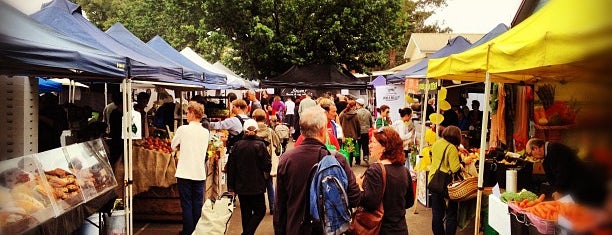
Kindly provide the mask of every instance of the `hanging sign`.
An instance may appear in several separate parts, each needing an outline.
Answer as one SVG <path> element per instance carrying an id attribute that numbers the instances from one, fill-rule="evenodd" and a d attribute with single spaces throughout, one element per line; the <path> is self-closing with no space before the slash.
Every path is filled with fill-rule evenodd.
<path id="1" fill-rule="evenodd" d="M 437 93 L 438 81 L 439 80 L 429 80 L 428 89 L 429 90 L 428 92 L 429 94 L 433 94 Z M 420 80 L 418 86 L 419 91 L 422 93 L 424 93 L 426 85 L 427 85 L 425 80 Z"/>

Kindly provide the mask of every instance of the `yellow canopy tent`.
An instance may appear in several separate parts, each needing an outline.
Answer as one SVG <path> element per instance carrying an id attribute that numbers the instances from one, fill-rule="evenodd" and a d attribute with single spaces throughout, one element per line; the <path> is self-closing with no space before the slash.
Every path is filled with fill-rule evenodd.
<path id="1" fill-rule="evenodd" d="M 612 20 L 609 16 L 609 9 L 612 9 L 612 0 L 587 0 L 583 1 L 567 0 L 551 0 L 549 3 L 520 24 L 487 43 L 461 53 L 442 58 L 429 60 L 427 77 L 468 81 L 480 81 L 485 82 L 485 91 L 489 91 L 491 81 L 498 82 L 536 82 L 540 80 L 574 81 L 594 81 L 610 83 L 609 77 L 612 71 L 611 63 L 612 59 Z M 482 197 L 483 174 L 484 170 L 481 163 L 479 173 L 475 234 L 479 233 L 480 215 L 480 208 Z M 484 105 L 481 141 L 481 146 L 485 146 L 488 117 L 488 106 Z M 480 162 L 484 162 L 485 148 L 481 148 Z M 485 101 L 489 99 L 489 92 L 485 92 Z"/>
<path id="2" fill-rule="evenodd" d="M 471 81 L 484 81 L 486 72 L 490 73 L 491 81 L 504 82 L 531 81 L 532 79 L 559 80 L 569 81 L 573 79 L 580 79 L 593 74 L 602 74 L 602 70 L 610 70 L 609 62 L 612 56 L 612 18 L 609 17 L 612 1 L 606 0 L 587 0 L 583 1 L 567 0 L 551 0 L 549 3 L 524 21 L 507 32 L 488 42 L 465 52 L 438 59 L 433 59 L 429 61 L 427 77 Z"/>

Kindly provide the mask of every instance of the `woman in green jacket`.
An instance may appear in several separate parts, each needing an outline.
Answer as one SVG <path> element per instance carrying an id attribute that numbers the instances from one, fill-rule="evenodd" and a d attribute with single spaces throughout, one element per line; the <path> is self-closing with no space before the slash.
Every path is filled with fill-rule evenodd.
<path id="1" fill-rule="evenodd" d="M 390 107 L 386 105 L 381 105 L 377 110 L 379 113 L 379 117 L 375 120 L 376 129 L 378 129 L 385 126 L 389 126 L 391 125 L 390 116 L 389 118 Z"/>
<path id="2" fill-rule="evenodd" d="M 461 141 L 461 130 L 457 127 L 452 125 L 445 128 L 442 133 L 442 138 L 437 140 L 432 146 L 431 152 L 432 158 L 431 168 L 428 177 L 428 181 L 430 183 L 439 166 L 440 171 L 451 174 L 459 171 L 461 166 L 458 148 Z M 431 192 L 432 220 L 432 230 L 434 235 L 455 234 L 457 226 L 457 202 L 449 200 L 446 195 Z"/>

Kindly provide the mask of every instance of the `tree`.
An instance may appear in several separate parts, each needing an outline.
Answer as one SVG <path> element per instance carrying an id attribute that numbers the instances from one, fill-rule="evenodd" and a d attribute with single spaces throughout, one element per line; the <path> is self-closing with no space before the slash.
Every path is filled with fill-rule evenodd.
<path id="1" fill-rule="evenodd" d="M 80 3 L 92 22 L 104 30 L 116 22 L 121 22 L 134 34 L 145 41 L 159 34 L 178 50 L 188 45 L 201 54 L 209 61 L 221 61 L 229 67 L 243 73 L 245 77 L 263 79 L 278 75 L 293 65 L 318 63 L 342 65 L 348 69 L 361 72 L 376 68 L 388 67 L 395 57 L 389 55 L 398 50 L 403 50 L 408 41 L 410 33 L 425 30 L 440 31 L 440 27 L 436 25 L 428 26 L 423 23 L 436 7 L 442 6 L 446 0 L 324 0 L 320 1 L 300 0 L 244 0 L 240 1 L 226 0 L 135 0 L 131 1 L 111 0 L 75 0 Z"/>

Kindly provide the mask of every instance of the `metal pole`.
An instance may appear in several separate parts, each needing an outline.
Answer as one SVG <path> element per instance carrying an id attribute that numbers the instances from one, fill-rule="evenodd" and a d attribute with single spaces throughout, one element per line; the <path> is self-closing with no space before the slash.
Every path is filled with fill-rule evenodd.
<path id="1" fill-rule="evenodd" d="M 128 111 L 128 116 L 127 120 L 128 126 L 128 130 L 132 130 L 131 126 L 133 125 L 133 116 L 132 96 L 133 98 L 132 91 L 132 84 L 131 79 L 127 79 L 127 95 L 129 96 L 128 101 L 128 107 L 126 107 Z M 129 235 L 133 234 L 133 185 L 130 183 L 128 190 L 130 199 L 129 202 L 129 213 L 127 214 L 129 218 L 129 222 L 127 225 Z M 128 179 L 131 183 L 133 180 L 133 142 L 132 133 L 130 133 L 128 141 L 128 147 L 129 171 L 129 175 Z"/>
<path id="2" fill-rule="evenodd" d="M 429 80 L 426 78 L 424 90 L 424 95 L 422 99 L 423 105 L 422 104 L 421 123 L 421 131 L 419 149 L 419 158 L 418 156 L 416 166 L 420 162 L 420 158 L 422 158 L 424 154 L 423 150 L 425 146 L 426 120 L 426 115 L 428 92 L 429 84 Z M 414 208 L 413 213 L 416 214 L 418 213 L 417 208 L 418 210 L 418 192 L 416 198 L 415 196 Z M 418 180 L 419 175 L 417 171 L 417 193 L 418 191 L 418 185 L 419 187 Z"/>
<path id="3" fill-rule="evenodd" d="M 441 81 L 439 78 L 438 81 L 437 88 L 438 92 L 436 94 L 437 105 L 436 106 L 436 113 L 440 114 L 440 109 L 439 105 L 440 103 L 439 92 L 441 85 Z M 436 140 L 438 139 L 440 130 L 440 124 L 436 124 Z"/>
<path id="4" fill-rule="evenodd" d="M 105 81 L 104 86 L 104 98 L 105 108 L 106 106 L 107 104 L 108 106 L 108 86 L 106 85 L 108 85 Z"/>
<path id="5" fill-rule="evenodd" d="M 480 223 L 480 218 L 482 198 L 483 184 L 484 171 L 485 155 L 486 146 L 487 130 L 489 119 L 489 111 L 490 107 L 488 104 L 490 97 L 490 92 L 491 86 L 490 75 L 487 71 L 486 75 L 485 86 L 485 93 L 484 102 L 485 102 L 482 119 L 481 133 L 480 152 L 479 164 L 478 177 L 478 184 L 477 205 L 476 210 L 475 229 L 474 234 L 478 235 L 479 231 Z"/>

